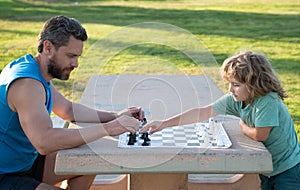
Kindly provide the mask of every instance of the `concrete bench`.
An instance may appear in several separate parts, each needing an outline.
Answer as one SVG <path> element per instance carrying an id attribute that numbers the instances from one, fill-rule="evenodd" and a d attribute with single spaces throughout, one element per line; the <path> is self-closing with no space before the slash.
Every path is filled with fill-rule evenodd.
<path id="1" fill-rule="evenodd" d="M 97 175 L 90 190 L 125 190 L 129 189 L 129 185 L 128 180 L 129 179 L 127 174 L 114 174 L 112 175 Z"/>
<path id="2" fill-rule="evenodd" d="M 227 190 L 237 189 L 250 190 L 259 190 L 260 188 L 258 174 L 188 174 L 188 190 L 214 190 L 218 189 Z M 128 175 L 98 175 L 95 180 L 90 190 L 129 190 L 129 186 L 130 182 L 128 180 Z"/>
<path id="3" fill-rule="evenodd" d="M 208 190 L 214 190 L 218 189 L 227 190 L 237 189 L 248 190 L 260 190 L 260 182 L 259 178 L 257 174 L 189 174 L 188 179 L 188 189 L 191 190 L 199 190 L 203 189 Z"/>

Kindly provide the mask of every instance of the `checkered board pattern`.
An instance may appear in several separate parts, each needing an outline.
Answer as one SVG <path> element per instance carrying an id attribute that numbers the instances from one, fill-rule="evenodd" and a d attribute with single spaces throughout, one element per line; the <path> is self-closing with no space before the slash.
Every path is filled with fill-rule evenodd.
<path id="1" fill-rule="evenodd" d="M 136 137 L 137 142 L 132 145 L 127 145 L 129 138 L 129 133 L 125 133 L 119 136 L 118 147 L 126 148 L 145 147 L 157 147 L 180 148 L 229 148 L 232 144 L 228 136 L 221 123 L 214 122 L 214 127 L 208 123 L 199 123 L 188 125 L 172 127 L 166 128 L 161 131 L 148 136 L 151 140 L 149 146 L 141 146 L 144 140 L 140 138 L 142 134 L 137 133 L 137 139 Z"/>

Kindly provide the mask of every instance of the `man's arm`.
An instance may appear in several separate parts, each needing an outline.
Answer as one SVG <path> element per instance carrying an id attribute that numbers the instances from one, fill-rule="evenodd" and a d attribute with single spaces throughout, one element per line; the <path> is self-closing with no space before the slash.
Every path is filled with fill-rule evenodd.
<path id="1" fill-rule="evenodd" d="M 122 115 L 126 115 L 131 116 L 135 114 L 138 117 L 134 117 L 137 119 L 142 120 L 144 116 L 142 109 L 133 107 L 128 109 L 123 110 L 119 113 L 93 109 L 87 106 L 77 103 L 72 102 L 68 100 L 55 88 L 53 84 L 51 85 L 53 97 L 54 99 L 53 112 L 59 116 L 63 119 L 67 121 L 86 122 L 98 122 L 105 123 L 113 120 Z"/>
<path id="2" fill-rule="evenodd" d="M 58 150 L 62 149 L 75 147 L 108 135 L 115 135 L 123 133 L 127 131 L 134 132 L 138 127 L 138 121 L 132 117 L 126 116 L 122 116 L 115 120 L 104 124 L 96 124 L 92 126 L 78 129 L 69 129 L 53 128 L 51 119 L 45 107 L 45 100 L 46 100 L 44 88 L 40 82 L 29 78 L 25 78 L 23 79 L 19 79 L 12 83 L 8 91 L 8 101 L 10 108 L 18 113 L 19 119 L 23 130 L 33 145 L 41 154 L 45 155 Z M 64 117 L 70 117 L 67 113 Z M 63 102 L 66 107 L 68 103 Z"/>

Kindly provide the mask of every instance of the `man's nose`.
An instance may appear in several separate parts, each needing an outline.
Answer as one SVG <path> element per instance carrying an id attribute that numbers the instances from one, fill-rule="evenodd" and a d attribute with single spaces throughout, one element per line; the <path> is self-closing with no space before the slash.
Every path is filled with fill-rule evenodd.
<path id="1" fill-rule="evenodd" d="M 76 68 L 78 67 L 78 59 L 74 59 L 73 61 L 72 59 L 71 65 Z"/>

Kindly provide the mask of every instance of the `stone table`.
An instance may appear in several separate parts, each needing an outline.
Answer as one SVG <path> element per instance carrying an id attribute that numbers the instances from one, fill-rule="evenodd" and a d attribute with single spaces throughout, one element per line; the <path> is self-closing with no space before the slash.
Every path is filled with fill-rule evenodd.
<path id="1" fill-rule="evenodd" d="M 262 143 L 254 141 L 242 134 L 239 127 L 237 118 L 224 116 L 218 116 L 217 120 L 223 123 L 223 125 L 232 143 L 231 147 L 227 149 L 182 148 L 158 148 L 160 147 L 122 148 L 118 148 L 118 137 L 106 137 L 79 147 L 59 151 L 56 158 L 55 172 L 60 175 L 65 175 L 70 174 L 74 175 L 95 174 L 130 174 L 130 190 L 142 189 L 187 189 L 187 179 L 189 173 L 215 174 L 218 173 L 230 174 L 237 173 L 267 173 L 272 171 L 272 160 L 271 155 L 265 148 Z M 191 108 L 205 105 L 211 103 L 223 94 L 212 80 L 206 76 L 166 75 L 97 75 L 92 76 L 82 96 L 81 103 L 101 109 L 116 111 L 132 106 L 142 106 L 148 119 L 163 119 Z M 84 127 L 91 125 L 88 123 L 77 123 L 77 125 Z"/>

